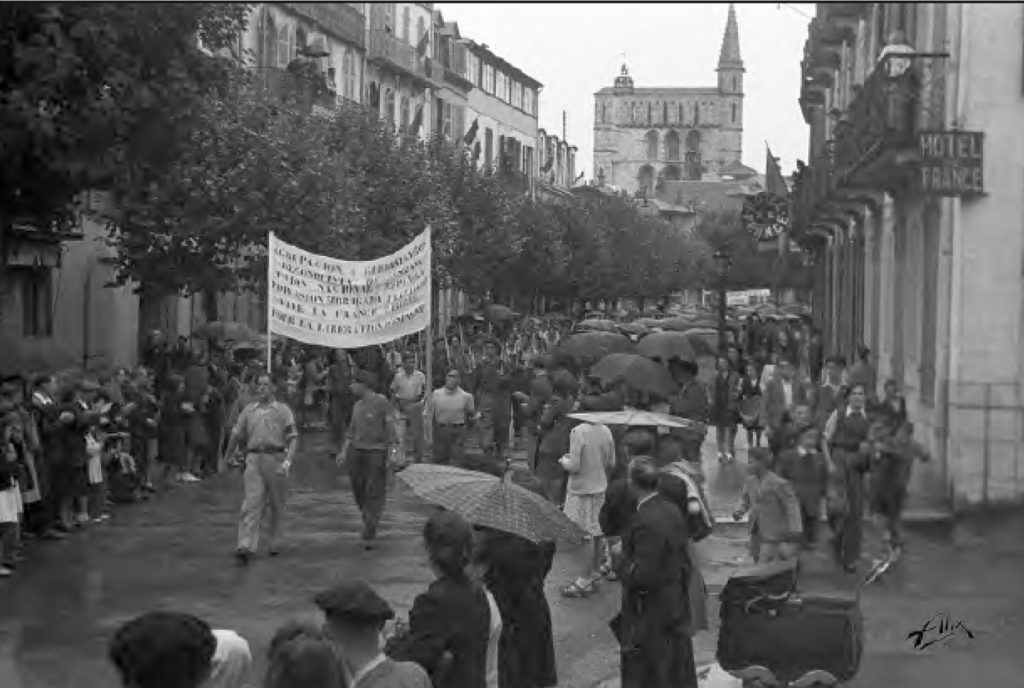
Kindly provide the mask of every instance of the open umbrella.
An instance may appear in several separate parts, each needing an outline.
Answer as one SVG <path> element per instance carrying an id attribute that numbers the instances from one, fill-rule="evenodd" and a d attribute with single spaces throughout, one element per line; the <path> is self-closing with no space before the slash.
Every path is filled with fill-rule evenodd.
<path id="1" fill-rule="evenodd" d="M 664 414 L 633 409 L 625 409 L 617 411 L 595 412 L 581 412 L 568 414 L 569 418 L 589 423 L 616 426 L 643 427 L 661 427 L 673 429 L 683 429 L 701 433 L 706 429 L 700 422 Z"/>
<path id="2" fill-rule="evenodd" d="M 696 319 L 694 316 L 676 316 L 671 318 L 665 319 L 659 322 L 657 326 L 667 331 L 682 331 L 692 326 Z"/>
<path id="3" fill-rule="evenodd" d="M 577 324 L 577 330 L 584 331 L 594 331 L 617 332 L 618 330 L 616 323 L 610 320 L 604 319 L 586 319 Z"/>
<path id="4" fill-rule="evenodd" d="M 636 321 L 637 322 L 623 323 L 619 324 L 619 329 L 622 333 L 628 335 L 636 335 L 640 336 L 649 334 L 651 331 L 649 327 L 640 322 Z"/>
<path id="5" fill-rule="evenodd" d="M 650 334 L 642 339 L 638 346 L 638 352 L 643 356 L 664 361 L 675 359 L 696 363 L 697 355 L 689 338 L 682 332 L 669 331 Z"/>
<path id="6" fill-rule="evenodd" d="M 558 352 L 568 356 L 578 363 L 589 364 L 594 362 L 611 353 L 623 353 L 635 351 L 635 345 L 626 336 L 616 332 L 585 332 L 572 335 L 564 340 L 558 347 Z"/>
<path id="7" fill-rule="evenodd" d="M 253 341 L 254 334 L 248 325 L 240 322 L 226 321 L 212 321 L 204 324 L 198 328 L 194 334 L 198 337 L 208 340 L 218 340 L 240 342 Z"/>
<path id="8" fill-rule="evenodd" d="M 718 356 L 719 334 L 717 330 L 702 328 L 689 330 L 683 334 L 689 340 L 692 347 L 697 356 Z"/>
<path id="9" fill-rule="evenodd" d="M 543 497 L 512 482 L 510 470 L 503 478 L 455 467 L 435 464 L 415 464 L 397 473 L 398 478 L 412 489 L 416 495 L 428 502 L 457 513 L 473 524 L 511 533 L 537 543 L 547 540 L 569 545 L 580 544 L 587 534 L 566 516 L 558 507 Z"/>
<path id="10" fill-rule="evenodd" d="M 518 318 L 519 314 L 507 307 L 502 305 L 493 304 L 486 307 L 485 312 L 485 317 L 490 321 L 494 323 L 499 323 Z"/>
<path id="11" fill-rule="evenodd" d="M 665 367 L 649 359 L 635 354 L 625 353 L 615 353 L 604 357 L 590 370 L 590 374 L 605 383 L 621 381 L 635 391 L 653 393 L 667 397 L 676 391 L 676 385 Z"/>

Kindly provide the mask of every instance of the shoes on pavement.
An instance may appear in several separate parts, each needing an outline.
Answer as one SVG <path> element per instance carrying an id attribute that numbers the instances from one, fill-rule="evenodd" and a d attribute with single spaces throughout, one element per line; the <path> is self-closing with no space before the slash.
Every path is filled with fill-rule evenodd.
<path id="1" fill-rule="evenodd" d="M 201 478 L 200 478 L 189 472 L 184 472 L 179 477 L 179 481 L 183 483 L 196 483 L 201 482 Z"/>
<path id="2" fill-rule="evenodd" d="M 272 547 L 268 549 L 268 556 L 272 557 L 276 557 L 280 555 L 280 550 L 276 547 Z"/>
<path id="3" fill-rule="evenodd" d="M 53 541 L 66 539 L 67 536 L 66 533 L 54 528 L 43 532 L 40 536 L 40 539 Z"/>
<path id="4" fill-rule="evenodd" d="M 107 521 L 111 518 L 111 514 L 103 513 L 98 516 L 94 518 L 89 521 L 93 524 L 98 524 L 103 523 Z"/>
<path id="5" fill-rule="evenodd" d="M 13 576 L 13 570 L 5 566 L 0 566 L 0 578 L 7 578 Z"/>
<path id="6" fill-rule="evenodd" d="M 250 551 L 243 549 L 238 549 L 234 552 L 234 556 L 238 564 L 243 566 L 249 564 L 252 554 Z"/>

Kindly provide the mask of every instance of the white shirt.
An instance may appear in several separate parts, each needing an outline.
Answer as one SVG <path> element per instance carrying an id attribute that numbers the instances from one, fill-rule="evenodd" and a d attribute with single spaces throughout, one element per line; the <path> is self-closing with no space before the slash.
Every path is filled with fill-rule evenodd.
<path id="1" fill-rule="evenodd" d="M 784 395 L 785 403 L 785 407 L 788 409 L 792 408 L 793 404 L 793 385 L 791 381 L 780 380 Z"/>
<path id="2" fill-rule="evenodd" d="M 248 685 L 248 675 L 251 667 L 252 659 L 250 648 L 248 642 L 236 633 L 229 630 L 212 630 L 213 634 L 216 640 L 215 652 L 211 662 L 212 668 L 211 673 L 206 682 L 202 684 L 204 688 L 243 688 Z"/>
<path id="3" fill-rule="evenodd" d="M 396 398 L 405 401 L 412 401 L 422 399 L 426 385 L 425 373 L 415 369 L 411 374 L 407 374 L 404 369 L 400 369 L 394 376 L 390 389 Z"/>
<path id="4" fill-rule="evenodd" d="M 484 591 L 490 608 L 490 630 L 486 658 L 486 688 L 499 688 L 499 669 L 498 658 L 501 634 L 503 629 L 503 621 L 497 604 L 492 594 L 485 587 Z"/>
<path id="5" fill-rule="evenodd" d="M 353 686 L 355 688 L 361 680 L 378 666 L 382 664 L 386 659 L 384 652 L 380 652 L 377 656 L 353 674 L 349 685 Z"/>

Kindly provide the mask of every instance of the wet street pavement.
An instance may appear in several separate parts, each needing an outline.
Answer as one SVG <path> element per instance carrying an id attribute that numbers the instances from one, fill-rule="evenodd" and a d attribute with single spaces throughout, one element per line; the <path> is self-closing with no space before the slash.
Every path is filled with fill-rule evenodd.
<path id="1" fill-rule="evenodd" d="M 237 568 L 232 561 L 241 480 L 235 472 L 195 486 L 180 486 L 145 504 L 119 508 L 109 523 L 93 527 L 66 542 L 36 545 L 15 578 L 0 585 L 0 688 L 90 688 L 117 685 L 106 658 L 106 643 L 119 623 L 150 609 L 175 609 L 200 615 L 215 627 L 236 630 L 251 642 L 257 661 L 255 677 L 263 676 L 263 652 L 275 629 L 289 619 L 317 616 L 310 598 L 338 578 L 359 576 L 372 582 L 403 616 L 431 578 L 418 537 L 428 507 L 397 485 L 393 485 L 378 549 L 364 553 L 358 542 L 359 518 L 346 485 L 317 436 L 304 447 L 294 476 L 286 541 L 278 559 L 259 558 L 248 568 Z M 1020 518 L 976 526 L 986 536 L 950 539 L 945 533 L 913 533 L 907 558 L 884 584 L 867 590 L 861 598 L 867 622 L 867 653 L 855 686 L 901 685 L 916 686 L 1017 685 L 1024 665 L 1019 649 L 1024 646 L 1024 598 L 1019 581 L 1024 570 L 1024 522 Z M 590 600 L 563 600 L 556 590 L 569 577 L 561 554 L 548 581 L 562 686 L 591 687 L 605 682 L 617 675 L 617 649 L 606 624 L 618 605 L 618 585 L 606 583 Z M 707 542 L 709 587 L 715 592 L 745 556 L 745 525 L 726 523 Z M 976 636 L 922 652 L 914 650 L 905 635 L 941 611 L 961 620 Z M 742 450 L 735 465 L 717 467 L 712 447 L 706 447 L 708 478 L 716 513 L 731 513 L 745 469 Z M 715 632 L 702 634 L 696 639 L 698 664 L 713 661 Z M 837 578 L 829 563 L 819 555 L 808 560 L 809 577 Z"/>

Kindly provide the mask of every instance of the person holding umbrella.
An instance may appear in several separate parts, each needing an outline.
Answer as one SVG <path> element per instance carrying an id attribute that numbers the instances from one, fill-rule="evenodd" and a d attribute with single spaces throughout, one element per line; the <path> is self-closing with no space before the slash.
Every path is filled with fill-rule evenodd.
<path id="1" fill-rule="evenodd" d="M 697 379 L 698 366 L 692 361 L 675 358 L 669 361 L 669 371 L 679 387 L 679 392 L 670 401 L 670 410 L 674 416 L 703 424 L 707 423 L 709 413 L 708 394 L 702 382 Z M 701 457 L 701 449 L 704 439 L 704 434 L 688 433 L 686 437 L 681 434 L 684 456 L 687 460 L 699 462 Z"/>

